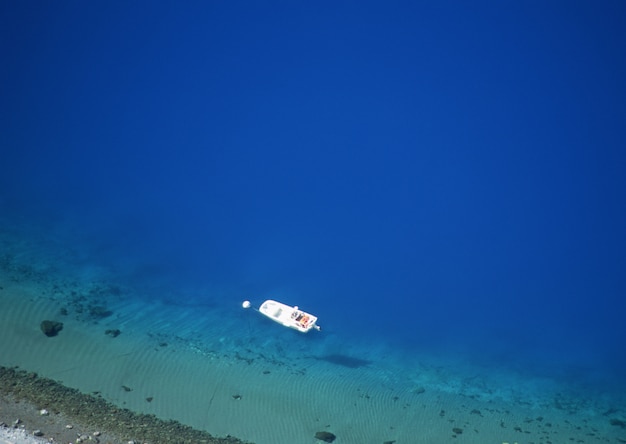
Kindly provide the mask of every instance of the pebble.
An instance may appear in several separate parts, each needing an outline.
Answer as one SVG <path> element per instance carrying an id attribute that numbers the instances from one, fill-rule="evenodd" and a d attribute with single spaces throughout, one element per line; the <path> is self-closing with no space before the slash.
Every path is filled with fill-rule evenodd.
<path id="1" fill-rule="evenodd" d="M 39 437 L 43 436 L 45 434 L 40 430 L 38 429 L 33 431 L 33 435 Z"/>

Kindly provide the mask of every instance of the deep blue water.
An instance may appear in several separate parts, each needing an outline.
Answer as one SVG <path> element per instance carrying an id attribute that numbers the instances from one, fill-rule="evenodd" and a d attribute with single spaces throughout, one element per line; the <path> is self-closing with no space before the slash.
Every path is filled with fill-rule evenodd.
<path id="1" fill-rule="evenodd" d="M 243 299 L 276 298 L 316 313 L 325 331 L 340 338 L 385 338 L 392 346 L 461 356 L 491 365 L 593 380 L 611 387 L 625 382 L 626 304 L 626 175 L 626 84 L 626 11 L 622 3 L 550 5 L 382 4 L 250 5 L 196 2 L 166 6 L 140 3 L 24 3 L 0 5 L 2 64 L 0 86 L 0 212 L 73 248 L 85 262 L 111 267 L 120 279 L 152 290 L 146 294 L 191 304 L 215 301 L 237 307 Z"/>

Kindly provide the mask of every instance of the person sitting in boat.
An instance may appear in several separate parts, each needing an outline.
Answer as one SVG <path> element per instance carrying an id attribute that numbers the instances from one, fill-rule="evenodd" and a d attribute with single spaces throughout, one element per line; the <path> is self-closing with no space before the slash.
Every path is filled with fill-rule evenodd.
<path id="1" fill-rule="evenodd" d="M 297 321 L 302 317 L 302 313 L 298 310 L 298 306 L 295 306 L 294 309 L 293 314 L 292 312 L 291 318 L 296 320 Z"/>

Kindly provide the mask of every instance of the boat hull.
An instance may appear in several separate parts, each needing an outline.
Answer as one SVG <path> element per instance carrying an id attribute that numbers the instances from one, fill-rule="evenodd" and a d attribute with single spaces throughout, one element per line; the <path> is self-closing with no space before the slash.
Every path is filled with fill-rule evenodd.
<path id="1" fill-rule="evenodd" d="M 259 309 L 259 312 L 270 319 L 286 327 L 291 328 L 300 332 L 306 333 L 313 329 L 319 330 L 319 327 L 316 325 L 317 317 L 308 313 L 304 312 L 297 307 L 290 306 L 273 300 L 266 300 Z"/>

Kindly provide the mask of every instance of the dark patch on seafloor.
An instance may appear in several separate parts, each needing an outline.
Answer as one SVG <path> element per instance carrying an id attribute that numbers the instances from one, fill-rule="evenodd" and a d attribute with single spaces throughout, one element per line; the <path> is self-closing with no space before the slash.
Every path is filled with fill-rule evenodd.
<path id="1" fill-rule="evenodd" d="M 40 327 L 42 331 L 46 336 L 51 337 L 57 336 L 59 332 L 63 329 L 63 324 L 62 322 L 47 320 L 41 321 Z"/>
<path id="2" fill-rule="evenodd" d="M 319 431 L 321 432 L 316 432 L 315 437 L 317 439 L 328 443 L 332 443 L 336 438 L 336 436 L 332 433 L 324 431 Z"/>
<path id="3" fill-rule="evenodd" d="M 331 355 L 316 356 L 312 356 L 312 358 L 319 360 L 325 361 L 333 364 L 342 366 L 350 368 L 357 368 L 364 367 L 372 363 L 371 361 L 339 354 L 329 354 Z"/>
<path id="4" fill-rule="evenodd" d="M 39 377 L 36 373 L 0 366 L 0 394 L 13 396 L 18 399 L 24 400 L 51 411 L 61 413 L 72 419 L 85 425 L 96 427 L 109 433 L 121 436 L 127 441 L 131 438 L 142 442 L 165 443 L 243 444 L 245 442 L 230 436 L 220 438 L 214 437 L 207 432 L 198 430 L 174 420 L 162 420 L 153 415 L 136 413 L 124 408 L 120 408 L 100 397 L 82 393 L 78 390 L 66 387 L 60 383 L 47 378 Z"/>

